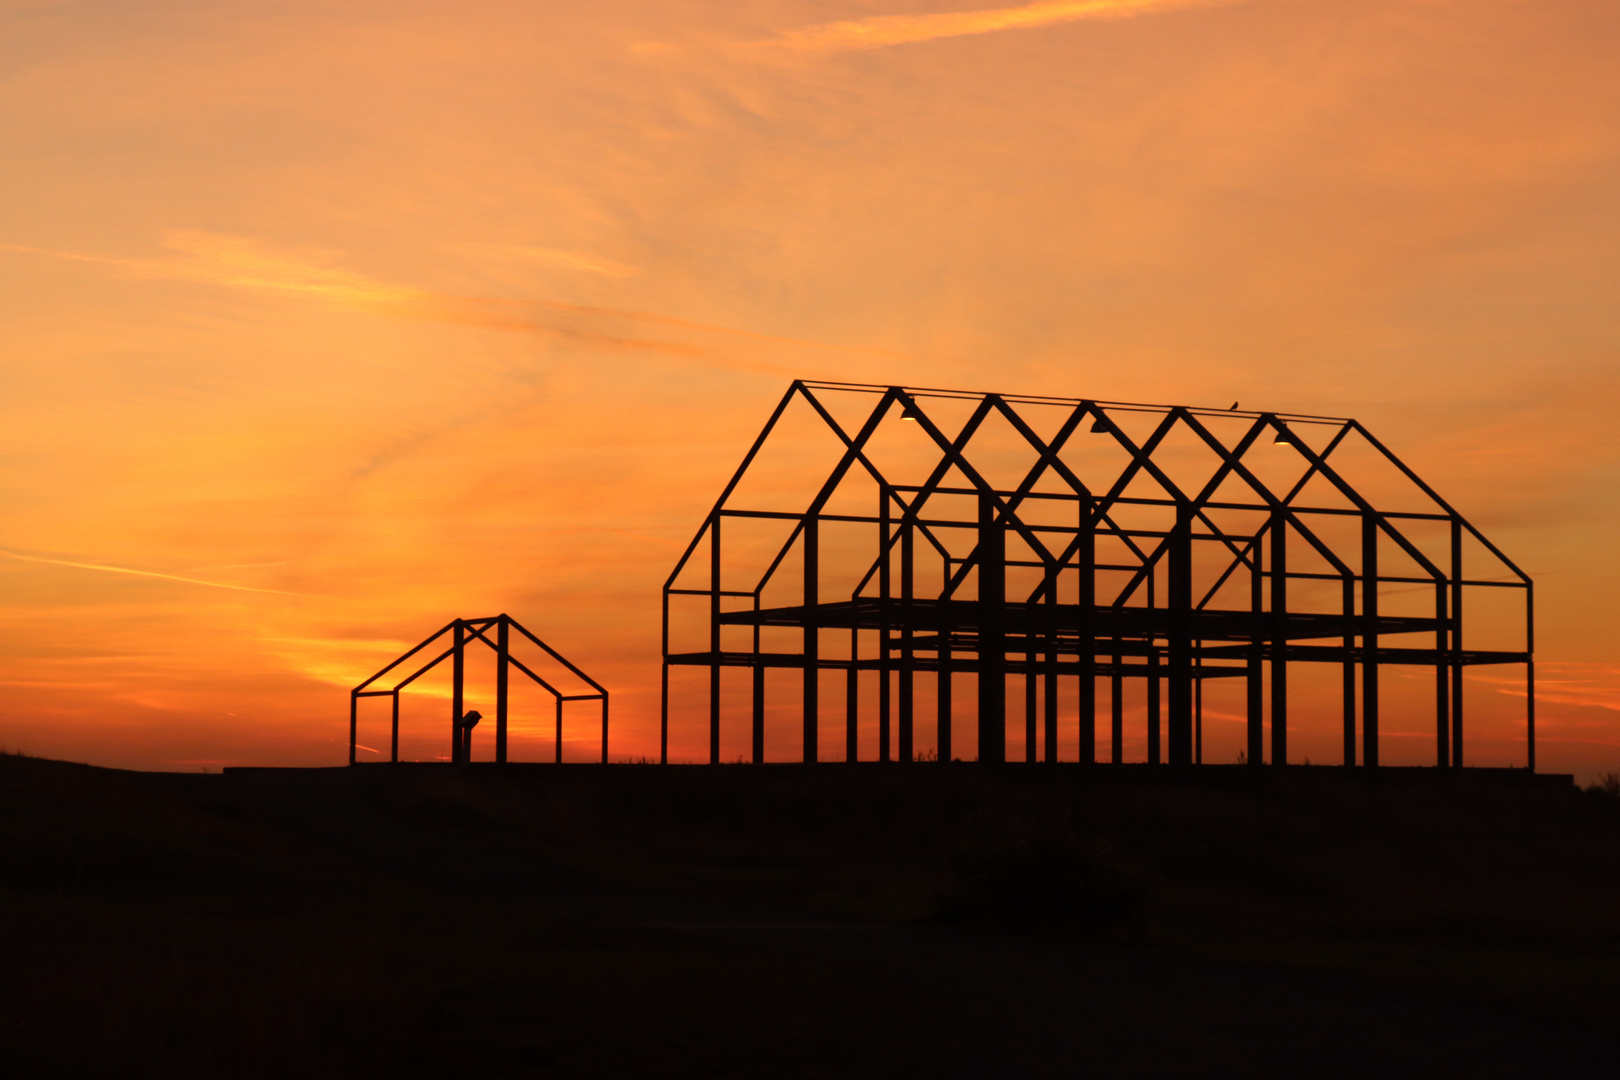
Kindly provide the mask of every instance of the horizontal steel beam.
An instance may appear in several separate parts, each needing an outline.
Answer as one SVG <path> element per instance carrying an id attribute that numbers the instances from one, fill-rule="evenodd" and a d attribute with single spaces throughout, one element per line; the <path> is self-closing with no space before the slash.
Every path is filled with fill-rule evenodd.
<path id="1" fill-rule="evenodd" d="M 734 652 L 669 654 L 664 661 L 672 666 L 756 668 L 774 668 L 797 671 L 804 670 L 805 662 L 803 654 Z M 852 668 L 859 671 L 900 670 L 901 665 L 896 657 L 885 661 L 873 658 L 856 659 L 827 657 L 818 657 L 815 664 L 817 670 L 847 671 Z M 1110 661 L 1097 661 L 1091 669 L 1098 676 L 1145 677 L 1150 673 L 1163 677 L 1168 670 L 1163 664 L 1131 663 L 1114 664 Z M 1195 665 L 1191 671 L 1192 677 L 1200 679 L 1244 676 L 1246 668 L 1233 666 Z M 1041 673 L 1051 669 L 1046 662 L 1039 660 L 1032 664 L 1020 658 L 1018 654 L 1008 654 L 1004 669 L 1009 674 Z M 981 669 L 977 658 L 953 655 L 947 664 L 951 671 L 977 674 Z M 939 671 L 941 667 L 938 657 L 916 656 L 909 667 L 917 671 Z M 1078 661 L 1069 660 L 1056 662 L 1055 669 L 1059 675 L 1078 675 L 1083 668 Z"/>
<path id="2" fill-rule="evenodd" d="M 811 609 L 799 606 L 720 612 L 721 625 L 797 628 L 813 626 L 825 628 L 936 632 L 943 629 L 953 633 L 972 631 L 979 625 L 980 609 L 977 600 L 896 599 L 865 598 L 819 605 Z M 1118 636 L 1135 637 L 1167 634 L 1174 618 L 1169 609 L 1096 605 L 1088 614 L 1075 604 L 1008 602 L 1001 609 L 1001 621 L 1006 633 L 1015 636 L 1075 633 L 1085 624 L 1098 641 Z M 1191 638 L 1204 640 L 1249 641 L 1257 618 L 1265 623 L 1267 636 L 1274 636 L 1276 623 L 1271 613 L 1205 608 L 1187 613 Z M 1345 615 L 1337 613 L 1288 612 L 1284 617 L 1288 639 L 1341 637 L 1347 632 Z M 1439 624 L 1435 618 L 1381 616 L 1377 623 L 1377 634 L 1434 632 Z M 1353 617 L 1350 632 L 1360 634 L 1367 624 L 1364 617 Z M 1444 620 L 1444 627 L 1450 629 L 1453 621 Z"/>

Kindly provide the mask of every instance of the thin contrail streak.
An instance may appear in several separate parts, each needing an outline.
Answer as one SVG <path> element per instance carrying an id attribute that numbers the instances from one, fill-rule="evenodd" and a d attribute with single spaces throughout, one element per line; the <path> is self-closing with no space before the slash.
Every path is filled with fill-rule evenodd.
<path id="1" fill-rule="evenodd" d="M 902 44 L 1028 28 L 1089 19 L 1118 19 L 1160 11 L 1220 2 L 1224 0 L 1039 0 L 1019 6 L 954 12 L 929 13 L 913 15 L 884 15 L 814 25 L 786 33 L 776 40 L 753 43 L 812 52 L 877 49 Z"/>
<path id="2" fill-rule="evenodd" d="M 154 578 L 229 590 L 295 596 L 304 594 L 292 592 L 224 583 L 164 573 L 109 565 L 88 563 L 19 554 L 8 550 L 0 549 L 0 554 L 14 560 Z"/>
<path id="3" fill-rule="evenodd" d="M 791 373 L 791 369 L 762 361 L 727 357 L 701 345 L 608 333 L 586 327 L 559 325 L 536 318 L 540 312 L 604 319 L 826 351 L 853 353 L 913 360 L 905 354 L 873 347 L 822 342 L 710 324 L 647 312 L 534 298 L 500 298 L 453 295 L 386 283 L 340 268 L 302 263 L 282 256 L 262 255 L 249 243 L 230 237 L 189 232 L 172 234 L 165 244 L 191 258 L 143 259 L 47 249 L 0 242 L 0 250 L 122 269 L 135 275 L 312 298 L 348 308 L 502 330 L 546 334 L 629 350 L 654 351 L 741 369 Z"/>

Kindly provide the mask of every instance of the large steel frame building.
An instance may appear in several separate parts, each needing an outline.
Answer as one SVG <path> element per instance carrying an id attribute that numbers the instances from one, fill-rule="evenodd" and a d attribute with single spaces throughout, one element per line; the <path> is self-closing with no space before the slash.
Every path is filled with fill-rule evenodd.
<path id="1" fill-rule="evenodd" d="M 1463 669 L 1477 665 L 1523 665 L 1527 765 L 1536 764 L 1532 580 L 1355 419 L 796 380 L 789 388 L 664 585 L 661 761 L 669 761 L 672 666 L 708 669 L 708 760 L 720 761 L 723 668 L 751 670 L 751 759 L 765 761 L 767 670 L 801 672 L 802 761 L 818 761 L 823 671 L 845 672 L 845 761 L 859 760 L 861 715 L 876 692 L 877 760 L 913 761 L 917 741 L 919 684 L 928 678 L 938 761 L 973 754 L 984 764 L 1007 760 L 1008 690 L 1022 680 L 1025 760 L 1058 761 L 1060 681 L 1072 680 L 1078 762 L 1096 762 L 1099 682 L 1108 688 L 1111 758 L 1121 761 L 1124 692 L 1146 701 L 1146 761 L 1186 766 L 1202 761 L 1202 698 L 1207 679 L 1238 679 L 1244 684 L 1247 763 L 1287 764 L 1291 674 L 1302 665 L 1328 666 L 1335 703 L 1312 702 L 1315 716 L 1342 717 L 1343 764 L 1379 765 L 1380 673 L 1391 664 L 1433 670 L 1434 764 L 1454 768 L 1464 764 Z M 791 410 L 830 433 L 837 452 L 791 496 L 749 486 Z M 1511 648 L 1465 646 L 1464 600 L 1478 589 L 1513 600 Z M 977 686 L 977 747 L 952 743 L 955 686 L 967 674 Z M 1381 469 L 1371 486 L 1351 484 L 1352 467 Z M 1385 491 L 1402 485 L 1410 506 Z M 779 530 L 762 545 L 757 529 Z"/>

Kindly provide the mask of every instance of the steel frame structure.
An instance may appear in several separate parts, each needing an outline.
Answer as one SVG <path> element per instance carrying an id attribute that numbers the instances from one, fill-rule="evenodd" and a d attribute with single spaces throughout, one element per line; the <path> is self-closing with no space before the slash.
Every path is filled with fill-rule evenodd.
<path id="1" fill-rule="evenodd" d="M 361 697 L 390 697 L 392 707 L 390 763 L 398 763 L 400 692 L 448 658 L 452 663 L 451 735 L 452 763 L 468 764 L 471 753 L 471 728 L 463 725 L 466 657 L 467 646 L 478 641 L 496 653 L 495 762 L 506 763 L 510 668 L 514 667 L 552 695 L 555 702 L 555 763 L 562 763 L 563 706 L 567 701 L 601 701 L 601 761 L 608 761 L 609 691 L 504 612 L 491 618 L 455 619 L 351 690 L 349 737 L 349 765 L 356 764 L 358 707 Z M 511 655 L 511 634 L 515 630 L 596 691 L 588 694 L 566 694 Z M 448 635 L 448 647 L 387 689 L 370 689 L 373 684 Z"/>
<path id="2" fill-rule="evenodd" d="M 924 672 L 937 677 L 937 758 L 952 761 L 952 677 L 967 671 L 978 675 L 978 761 L 1006 760 L 1006 676 L 1025 677 L 1025 760 L 1058 760 L 1058 679 L 1073 676 L 1078 682 L 1080 763 L 1096 762 L 1097 679 L 1111 681 L 1112 761 L 1120 762 L 1122 682 L 1146 681 L 1148 762 L 1160 763 L 1164 719 L 1169 765 L 1201 764 L 1203 680 L 1238 677 L 1246 681 L 1246 761 L 1264 763 L 1268 696 L 1271 764 L 1288 763 L 1289 669 L 1300 662 L 1340 667 L 1344 765 L 1379 765 L 1379 673 L 1386 665 L 1418 665 L 1434 669 L 1435 765 L 1460 768 L 1464 760 L 1463 670 L 1473 665 L 1525 665 L 1527 765 L 1535 770 L 1534 608 L 1532 579 L 1354 419 L 799 380 L 792 383 L 663 586 L 661 762 L 669 762 L 671 666 L 708 668 L 709 761 L 720 762 L 721 669 L 752 670 L 751 761 L 764 762 L 765 671 L 779 667 L 802 671 L 803 762 L 819 760 L 820 672 L 841 669 L 846 676 L 846 761 L 858 760 L 858 704 L 863 673 L 878 679 L 878 760 L 913 760 L 915 680 Z M 797 512 L 744 506 L 736 492 L 792 402 L 806 403 L 843 448 L 835 467 Z M 1334 469 L 1333 455 L 1354 432 L 1434 504 L 1429 512 L 1382 511 Z M 1522 590 L 1525 646 L 1521 652 L 1464 648 L 1464 588 Z M 890 419 L 916 423 L 938 457 L 920 484 L 892 482 L 868 453 L 875 434 Z M 1036 456 L 1018 484 L 996 486 L 974 465 L 970 443 L 993 416 L 1005 420 Z M 870 561 L 849 595 L 826 594 L 819 539 L 824 524 L 870 528 Z M 748 518 L 781 521 L 791 532 L 759 577 L 738 583 L 725 546 L 724 523 Z M 1155 453 L 1178 430 L 1210 449 L 1219 464 L 1197 489 L 1182 489 L 1155 460 Z M 1090 486 L 1064 458 L 1073 435 L 1110 436 L 1125 453 L 1125 469 L 1105 485 Z M 1262 440 L 1290 446 L 1304 458 L 1304 476 L 1285 491 L 1268 488 L 1243 457 Z M 706 604 L 707 648 L 678 652 L 671 647 L 671 601 Z M 880 492 L 874 514 L 830 513 L 827 503 L 851 474 L 869 476 Z M 1433 591 L 1433 616 L 1381 614 L 1378 595 L 1385 586 Z M 1336 612 L 1291 610 L 1288 586 L 1304 581 L 1338 583 Z M 803 566 L 795 604 L 766 606 L 761 599 L 792 553 Z M 1464 575 L 1462 550 L 1470 537 L 1504 567 L 1506 580 Z M 840 426 L 824 398 L 866 394 L 873 403 L 860 425 Z M 1449 530 L 1449 557 L 1431 558 L 1407 534 L 1420 524 Z M 1067 414 L 1056 434 L 1043 439 L 1019 409 L 1055 405 Z M 943 398 L 972 406 L 965 426 L 950 434 L 928 413 Z M 1330 515 L 1361 534 L 1357 551 L 1338 550 L 1320 535 Z M 798 651 L 764 651 L 761 634 L 772 627 L 798 632 Z M 1306 505 L 1300 494 L 1318 477 L 1341 496 L 1340 506 Z M 1194 548 L 1217 551 L 1218 573 L 1195 589 Z M 1130 527 L 1119 519 L 1133 506 L 1165 515 L 1163 528 Z M 917 551 L 927 548 L 945 569 L 937 585 L 919 579 Z M 1247 576 L 1247 605 L 1219 608 L 1210 602 Z M 1008 595 L 1009 570 L 1038 573 L 1039 582 L 1025 595 Z M 1214 520 L 1225 511 L 1246 511 L 1257 525 L 1234 533 Z M 1404 555 L 1417 573 L 1380 571 L 1380 548 Z M 722 649 L 723 629 L 752 628 L 751 649 Z M 1327 572 L 1289 567 L 1289 548 L 1318 555 Z M 1129 417 L 1139 429 L 1144 415 L 1155 422 L 1146 440 L 1133 440 L 1118 421 Z M 1127 494 L 1141 476 L 1158 482 L 1163 499 Z M 1121 563 L 1098 562 L 1099 540 L 1130 553 Z M 847 656 L 825 654 L 830 632 L 849 633 Z M 1236 441 L 1218 438 L 1215 418 L 1243 423 Z M 974 499 L 977 514 L 948 513 L 950 497 Z M 966 532 L 973 543 L 966 555 L 953 555 L 948 539 Z M 1433 645 L 1389 644 L 1381 639 L 1415 633 Z M 1052 524 L 1054 499 L 1072 524 Z M 1235 483 L 1253 496 L 1234 500 L 1225 490 Z M 1034 557 L 1010 558 L 1009 538 Z M 1320 451 L 1298 433 L 1309 425 Z"/>

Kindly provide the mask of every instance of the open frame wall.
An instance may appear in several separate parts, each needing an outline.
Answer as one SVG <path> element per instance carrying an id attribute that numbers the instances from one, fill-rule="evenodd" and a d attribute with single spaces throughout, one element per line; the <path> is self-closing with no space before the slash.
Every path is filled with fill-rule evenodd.
<path id="1" fill-rule="evenodd" d="M 389 763 L 399 762 L 400 694 L 447 659 L 451 664 L 450 720 L 451 762 L 458 764 L 471 763 L 473 728 L 481 716 L 464 711 L 468 647 L 480 643 L 494 654 L 495 668 L 494 693 L 495 705 L 494 761 L 500 765 L 508 761 L 508 738 L 510 671 L 514 668 L 552 696 L 554 704 L 554 762 L 562 763 L 565 705 L 571 702 L 600 701 L 601 762 L 608 762 L 609 694 L 605 688 L 506 613 L 491 617 L 453 620 L 350 691 L 349 765 L 356 764 L 359 705 L 364 698 L 389 698 L 391 708 Z M 588 687 L 590 692 L 569 694 L 512 655 L 513 633 L 527 640 Z M 415 668 L 407 662 L 417 660 Z"/>
<path id="2" fill-rule="evenodd" d="M 670 724 L 707 723 L 708 761 L 721 761 L 722 716 L 747 715 L 747 761 L 766 761 L 768 672 L 797 674 L 798 760 L 821 761 L 825 672 L 843 672 L 843 760 L 912 761 L 925 725 L 938 760 L 1007 761 L 1009 724 L 1021 725 L 1024 761 L 1095 763 L 1103 724 L 1111 762 L 1122 762 L 1126 698 L 1139 703 L 1145 761 L 1182 766 L 1203 763 L 1205 685 L 1241 685 L 1246 762 L 1288 764 L 1290 719 L 1337 725 L 1343 765 L 1378 766 L 1384 671 L 1428 672 L 1434 765 L 1459 768 L 1465 761 L 1464 669 L 1513 664 L 1523 675 L 1523 765 L 1535 769 L 1534 605 L 1532 579 L 1355 419 L 798 380 L 787 390 L 663 586 L 661 761 L 670 761 Z M 707 716 L 671 703 L 671 669 L 705 672 Z M 723 670 L 749 671 L 745 708 L 723 691 Z M 955 736 L 964 705 L 978 721 L 971 746 Z M 863 748 L 862 724 L 876 719 L 876 745 Z"/>

